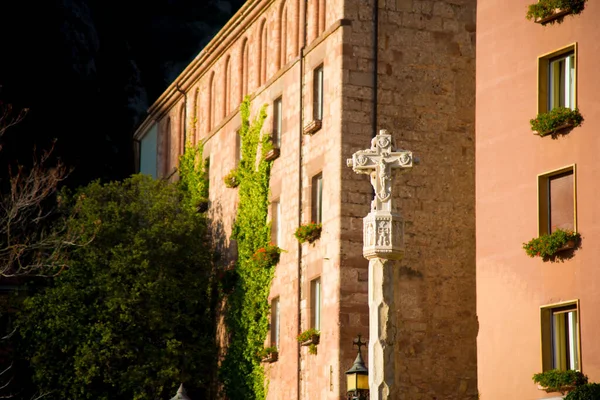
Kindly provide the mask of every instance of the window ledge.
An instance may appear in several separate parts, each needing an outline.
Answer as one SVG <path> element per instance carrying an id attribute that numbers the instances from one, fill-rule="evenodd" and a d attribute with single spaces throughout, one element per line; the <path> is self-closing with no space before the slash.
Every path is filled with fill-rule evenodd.
<path id="1" fill-rule="evenodd" d="M 271 353 L 262 359 L 262 362 L 265 363 L 273 363 L 277 361 L 278 361 L 278 352 L 275 352 Z"/>
<path id="2" fill-rule="evenodd" d="M 272 149 L 268 151 L 265 155 L 265 160 L 268 161 L 269 161 L 277 159 L 280 155 L 280 149 L 278 148 L 272 148 Z"/>
<path id="3" fill-rule="evenodd" d="M 558 8 L 554 10 L 553 14 L 543 18 L 537 18 L 533 21 L 540 24 L 544 25 L 552 21 L 560 18 L 571 13 L 572 12 L 570 8 L 562 9 Z"/>
<path id="4" fill-rule="evenodd" d="M 303 134 L 307 135 L 311 135 L 315 133 L 322 128 L 322 120 L 316 119 L 310 122 L 305 126 L 303 130 Z"/>
<path id="5" fill-rule="evenodd" d="M 570 121 L 567 122 L 553 129 L 541 132 L 535 131 L 533 133 L 542 137 L 559 132 L 566 129 L 574 127 L 574 123 Z"/>

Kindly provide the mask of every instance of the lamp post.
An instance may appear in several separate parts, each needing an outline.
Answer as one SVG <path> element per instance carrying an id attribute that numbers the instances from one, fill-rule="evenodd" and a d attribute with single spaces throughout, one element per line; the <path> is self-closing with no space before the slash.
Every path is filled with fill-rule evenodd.
<path id="1" fill-rule="evenodd" d="M 361 336 L 359 333 L 352 343 L 358 347 L 358 354 L 351 368 L 345 372 L 347 376 L 347 396 L 348 400 L 365 400 L 369 399 L 369 387 L 368 370 L 364 363 L 361 352 L 361 347 L 366 345 L 366 342 L 361 340 Z"/>
<path id="2" fill-rule="evenodd" d="M 187 395 L 187 394 L 183 386 L 183 384 L 181 384 L 177 392 L 177 394 L 170 400 L 191 400 Z"/>

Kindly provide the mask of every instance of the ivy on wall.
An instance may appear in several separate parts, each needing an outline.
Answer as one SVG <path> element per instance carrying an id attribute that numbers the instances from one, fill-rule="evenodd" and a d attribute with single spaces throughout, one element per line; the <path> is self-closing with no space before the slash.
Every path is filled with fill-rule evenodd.
<path id="1" fill-rule="evenodd" d="M 208 158 L 204 163 L 202 159 L 203 149 L 203 142 L 199 140 L 198 144 L 194 145 L 189 142 L 186 143 L 184 154 L 180 156 L 179 165 L 179 184 L 183 192 L 187 194 L 185 201 L 188 206 L 201 211 L 205 211 L 204 206 L 208 201 L 208 178 L 207 174 L 208 168 Z"/>
<path id="2" fill-rule="evenodd" d="M 266 115 L 266 106 L 262 107 L 257 117 L 250 122 L 250 102 L 247 96 L 240 106 L 242 125 L 240 131 L 242 146 L 242 157 L 238 168 L 239 186 L 239 202 L 232 237 L 237 242 L 238 252 L 236 271 L 238 278 L 237 283 L 227 301 L 228 307 L 226 318 L 227 329 L 229 334 L 229 346 L 220 370 L 220 376 L 224 386 L 227 398 L 231 400 L 244 399 L 263 400 L 266 396 L 265 377 L 260 357 L 268 331 L 268 319 L 270 308 L 268 297 L 276 260 L 265 265 L 253 256 L 258 249 L 267 246 L 270 241 L 270 225 L 267 221 L 269 201 L 269 183 L 272 161 L 266 161 L 265 156 L 272 146 L 267 135 L 261 135 L 261 131 Z"/>

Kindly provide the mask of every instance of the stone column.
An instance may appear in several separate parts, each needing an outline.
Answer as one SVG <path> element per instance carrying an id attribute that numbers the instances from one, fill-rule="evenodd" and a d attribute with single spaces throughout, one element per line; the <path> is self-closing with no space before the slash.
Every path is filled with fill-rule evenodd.
<path id="1" fill-rule="evenodd" d="M 394 321 L 394 310 L 395 262 L 404 256 L 404 221 L 393 205 L 392 182 L 392 170 L 397 169 L 411 168 L 413 164 L 412 152 L 392 149 L 393 142 L 390 134 L 383 129 L 371 142 L 371 148 L 354 153 L 347 163 L 356 173 L 369 174 L 375 193 L 375 197 L 371 204 L 371 211 L 363 220 L 363 256 L 369 260 L 369 374 L 370 400 L 388 400 L 394 381 L 394 348 L 396 331 Z"/>

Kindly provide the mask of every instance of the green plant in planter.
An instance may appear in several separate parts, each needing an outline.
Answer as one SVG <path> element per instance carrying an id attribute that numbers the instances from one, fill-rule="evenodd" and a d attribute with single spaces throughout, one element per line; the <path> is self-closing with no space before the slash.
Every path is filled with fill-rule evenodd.
<path id="1" fill-rule="evenodd" d="M 239 175 L 237 169 L 233 169 L 223 178 L 225 185 L 229 188 L 233 188 L 237 187 L 240 183 Z"/>
<path id="2" fill-rule="evenodd" d="M 596 383 L 588 383 L 577 387 L 568 393 L 564 400 L 593 400 L 600 399 L 600 384 Z"/>
<path id="3" fill-rule="evenodd" d="M 532 131 L 537 132 L 541 137 L 554 133 L 559 129 L 569 125 L 575 127 L 580 126 L 583 121 L 583 118 L 578 109 L 571 110 L 570 108 L 562 107 L 557 107 L 546 113 L 539 113 L 536 118 L 530 120 L 531 127 Z"/>
<path id="4" fill-rule="evenodd" d="M 582 12 L 585 7 L 586 0 L 541 0 L 529 5 L 526 17 L 529 20 L 533 20 L 538 21 L 543 20 L 554 15 L 557 9 L 567 12 L 563 15 L 570 14 L 578 14 Z M 555 22 L 562 23 L 562 18 L 552 19 L 546 22 L 552 24 Z"/>
<path id="5" fill-rule="evenodd" d="M 299 334 L 297 338 L 298 342 L 302 343 L 310 340 L 314 337 L 320 337 L 320 331 L 313 328 L 309 328 L 311 329 L 306 330 L 300 334 Z"/>
<path id="6" fill-rule="evenodd" d="M 295 236 L 300 243 L 306 243 L 304 242 L 312 243 L 321 237 L 322 225 L 321 223 L 309 222 L 311 223 L 300 225 L 295 232 Z"/>
<path id="7" fill-rule="evenodd" d="M 259 248 L 253 255 L 253 260 L 255 260 L 260 267 L 270 267 L 274 266 L 279 263 L 280 257 L 281 252 L 282 254 L 282 249 L 272 243 L 267 244 L 269 245 Z"/>
<path id="8" fill-rule="evenodd" d="M 278 353 L 278 350 L 276 346 L 272 346 L 264 348 L 260 352 L 259 350 L 258 356 L 260 359 L 264 359 L 268 357 L 272 354 L 274 353 Z"/>
<path id="9" fill-rule="evenodd" d="M 572 390 L 576 387 L 587 384 L 588 378 L 579 371 L 571 370 L 561 371 L 563 370 L 554 369 L 535 374 L 534 374 L 532 378 L 535 383 L 543 387 L 545 391 L 549 393 L 554 392 L 559 392 L 564 395 L 568 391 Z"/>
<path id="10" fill-rule="evenodd" d="M 534 238 L 528 242 L 523 244 L 523 248 L 526 252 L 528 256 L 533 257 L 537 256 L 544 258 L 553 256 L 559 251 L 564 249 L 570 241 L 577 242 L 580 237 L 579 233 L 569 230 L 558 229 L 550 234 L 543 235 L 537 238 Z"/>

